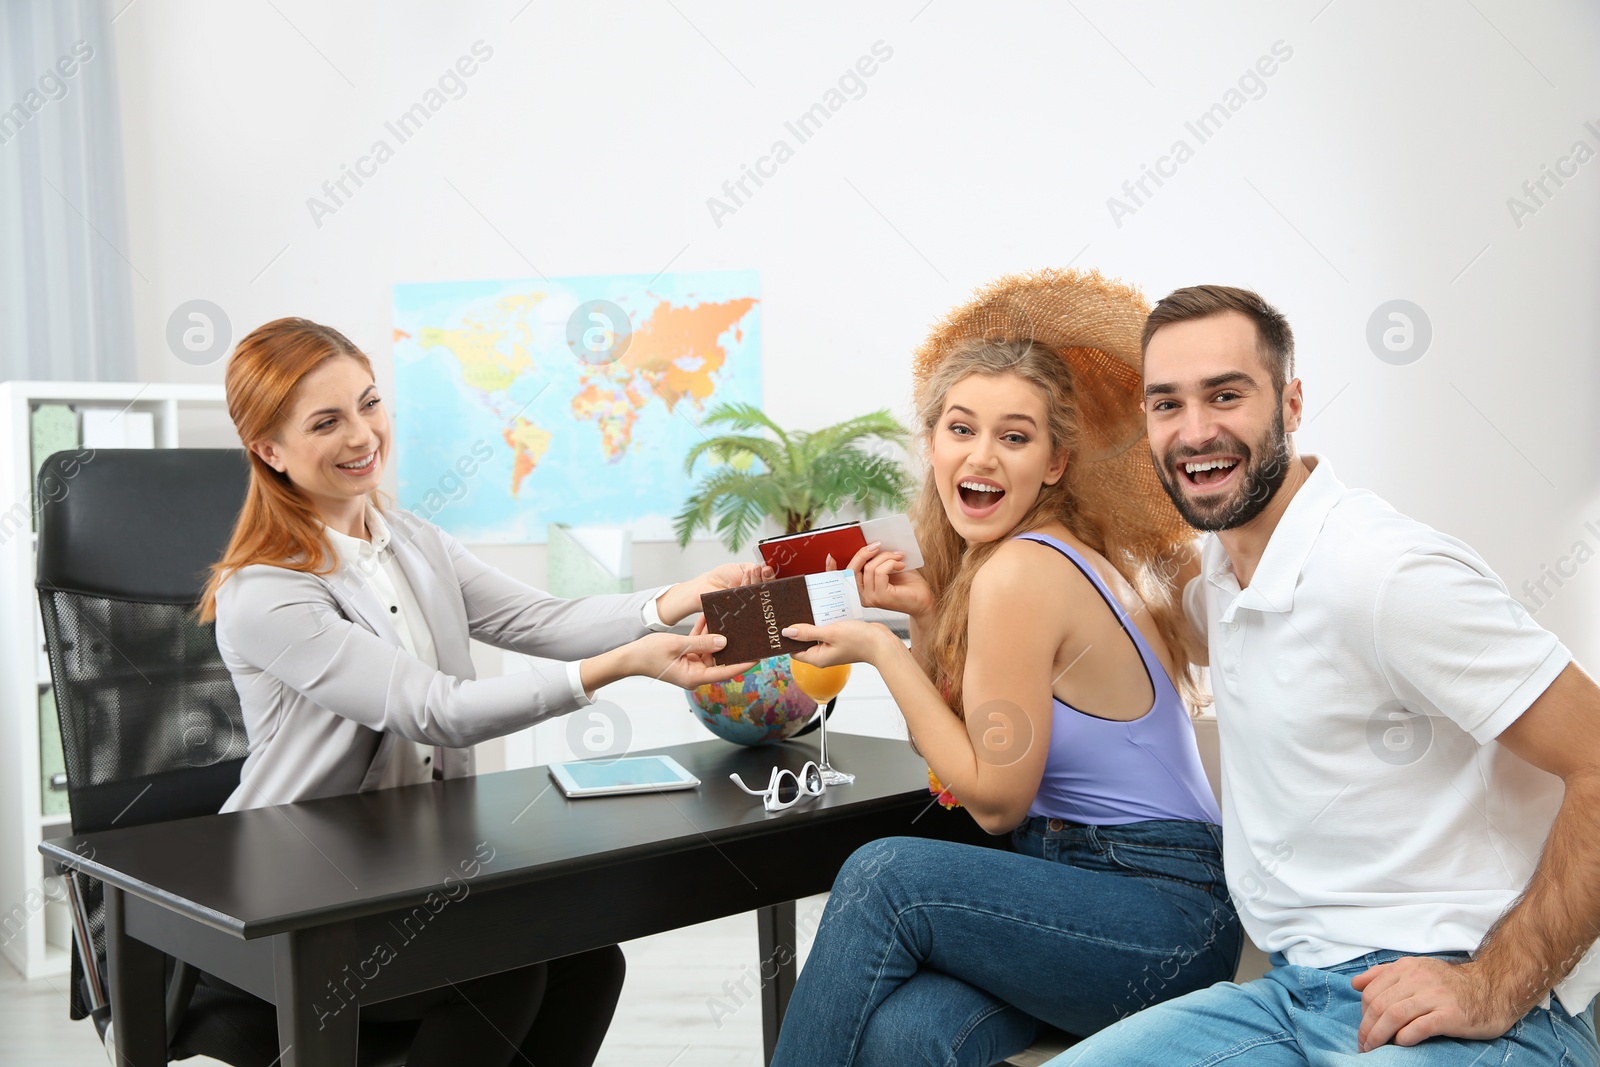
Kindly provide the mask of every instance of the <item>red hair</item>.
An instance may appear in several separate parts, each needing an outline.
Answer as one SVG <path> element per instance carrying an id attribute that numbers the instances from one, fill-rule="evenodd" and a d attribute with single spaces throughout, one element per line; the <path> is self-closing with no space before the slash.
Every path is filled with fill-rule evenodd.
<path id="1" fill-rule="evenodd" d="M 214 564 L 197 608 L 201 623 L 214 622 L 217 588 L 242 567 L 263 563 L 319 575 L 333 572 L 337 560 L 325 538 L 322 516 L 285 474 L 278 472 L 250 449 L 251 444 L 277 437 L 286 422 L 299 382 L 328 360 L 344 356 L 356 360 L 370 376 L 372 369 L 369 358 L 336 329 L 291 316 L 263 324 L 240 341 L 230 359 L 224 379 L 228 413 L 247 452 L 251 470 L 246 498 L 223 558 Z M 376 490 L 370 495 L 375 507 L 381 505 Z"/>

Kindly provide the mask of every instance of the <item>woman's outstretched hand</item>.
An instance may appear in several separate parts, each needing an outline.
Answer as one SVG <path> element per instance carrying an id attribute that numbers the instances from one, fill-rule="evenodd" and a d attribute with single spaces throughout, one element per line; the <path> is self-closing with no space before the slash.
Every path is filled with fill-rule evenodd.
<path id="1" fill-rule="evenodd" d="M 877 541 L 859 550 L 847 565 L 856 574 L 859 594 L 863 606 L 902 612 L 923 623 L 931 619 L 933 607 L 932 591 L 919 569 L 907 569 L 904 563 L 905 553 L 897 551 L 884 551 Z M 838 569 L 836 563 L 827 569 Z"/>
<path id="2" fill-rule="evenodd" d="M 735 562 L 719 566 L 685 582 L 678 583 L 662 593 L 657 600 L 657 610 L 662 622 L 668 625 L 676 625 L 684 619 L 701 611 L 700 596 L 705 593 L 756 583 L 775 577 L 775 570 L 762 563 Z"/>
<path id="3" fill-rule="evenodd" d="M 882 624 L 851 620 L 820 626 L 801 624 L 788 625 L 781 631 L 784 637 L 802 641 L 814 641 L 818 643 L 803 651 L 792 653 L 793 658 L 820 668 L 846 663 L 874 663 L 889 640 L 903 650 L 900 639 Z"/>
<path id="4" fill-rule="evenodd" d="M 714 653 L 726 644 L 724 636 L 706 633 L 705 619 L 700 618 L 689 636 L 667 633 L 650 634 L 633 642 L 630 647 L 637 657 L 633 674 L 652 677 L 688 689 L 728 680 L 752 668 L 753 662 L 719 667 L 713 661 Z"/>
<path id="5" fill-rule="evenodd" d="M 774 578 L 777 573 L 770 567 L 763 563 L 736 562 L 722 565 L 704 573 L 696 581 L 700 593 L 752 584 Z"/>

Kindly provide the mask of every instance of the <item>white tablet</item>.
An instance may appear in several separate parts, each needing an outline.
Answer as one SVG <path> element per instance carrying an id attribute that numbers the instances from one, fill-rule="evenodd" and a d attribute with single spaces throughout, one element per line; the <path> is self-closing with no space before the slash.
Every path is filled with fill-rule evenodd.
<path id="1" fill-rule="evenodd" d="M 551 764 L 549 774 L 566 796 L 577 797 L 688 789 L 698 786 L 702 782 L 669 756 L 649 755 L 602 761 L 579 761 Z"/>

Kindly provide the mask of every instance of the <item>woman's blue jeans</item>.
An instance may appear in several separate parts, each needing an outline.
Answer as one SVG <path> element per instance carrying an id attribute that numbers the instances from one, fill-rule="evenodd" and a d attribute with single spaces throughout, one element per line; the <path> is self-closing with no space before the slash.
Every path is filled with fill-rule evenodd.
<path id="1" fill-rule="evenodd" d="M 848 859 L 837 877 L 814 944 L 787 1010 L 773 1063 L 777 1067 L 904 1067 L 909 1064 L 987 1067 L 1032 1044 L 1044 1022 L 1079 1036 L 1093 1033 L 1144 1007 L 1232 977 L 1238 963 L 1242 935 L 1223 878 L 1219 827 L 1197 822 L 1153 821 L 1101 828 L 1034 816 L 1013 832 L 1013 851 L 910 838 L 887 838 L 862 847 Z"/>

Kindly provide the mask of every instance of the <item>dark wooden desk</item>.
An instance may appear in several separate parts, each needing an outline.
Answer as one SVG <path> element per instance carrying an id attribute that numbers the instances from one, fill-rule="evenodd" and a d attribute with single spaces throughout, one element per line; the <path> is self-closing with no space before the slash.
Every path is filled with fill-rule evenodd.
<path id="1" fill-rule="evenodd" d="M 968 815 L 937 808 L 926 790 L 925 765 L 904 742 L 834 734 L 830 753 L 857 781 L 771 816 L 727 779 L 736 770 L 752 785 L 764 784 L 774 763 L 795 768 L 817 755 L 813 740 L 754 750 L 714 740 L 664 749 L 704 782 L 694 791 L 568 800 L 552 784 L 544 767 L 48 840 L 40 851 L 105 882 L 113 1026 L 122 1061 L 134 1067 L 166 1063 L 161 953 L 177 956 L 276 1005 L 284 1067 L 355 1064 L 358 1006 L 736 913 L 758 910 L 763 978 L 763 1037 L 769 1059 L 794 978 L 795 899 L 827 890 L 845 857 L 868 840 L 900 834 L 987 842 Z"/>

